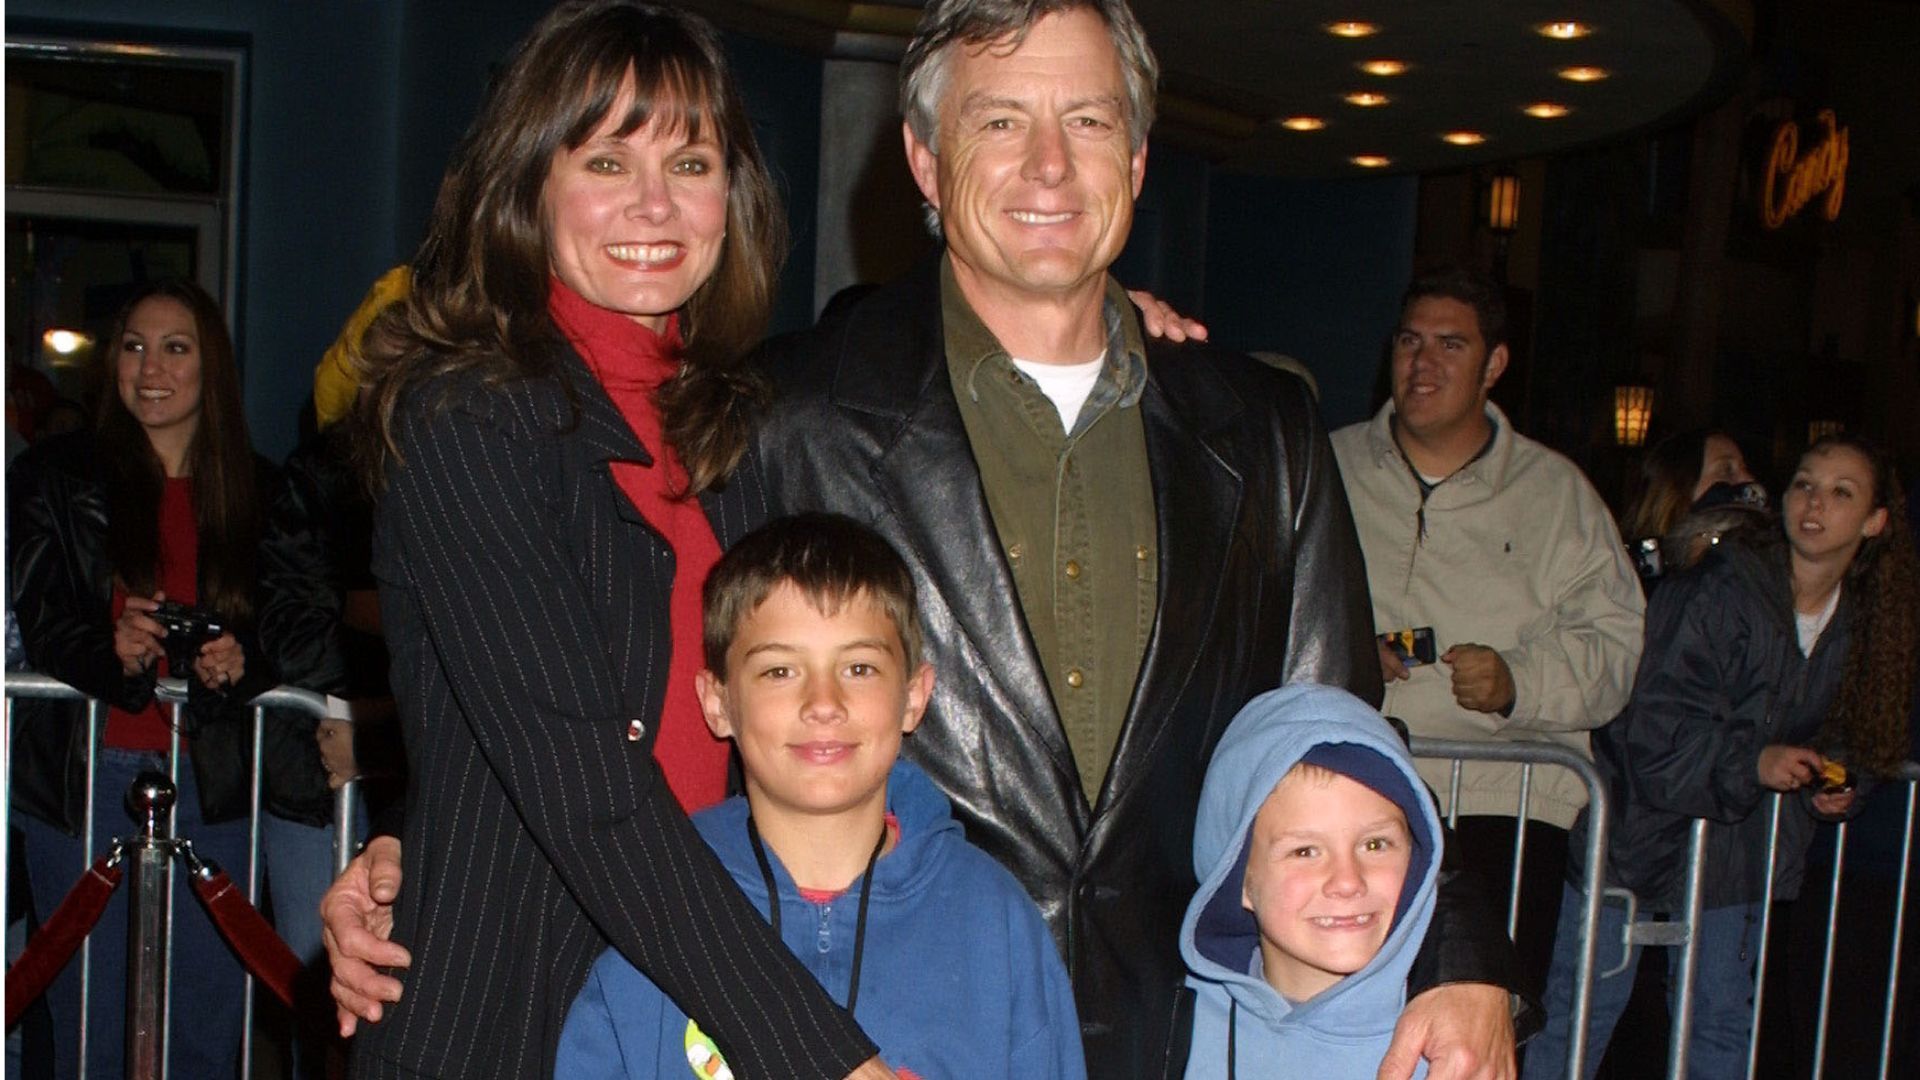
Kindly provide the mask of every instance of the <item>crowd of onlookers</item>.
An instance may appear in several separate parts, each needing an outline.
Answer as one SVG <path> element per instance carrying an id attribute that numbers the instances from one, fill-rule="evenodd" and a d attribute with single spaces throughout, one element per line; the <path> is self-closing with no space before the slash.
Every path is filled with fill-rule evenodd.
<path id="1" fill-rule="evenodd" d="M 283 938 L 331 984 L 301 1009 L 353 1036 L 356 1075 L 1269 1076 L 1489 1078 L 1562 1076 L 1585 889 L 1625 885 L 1650 913 L 1678 915 L 1691 821 L 1711 820 L 1690 1055 L 1696 1077 L 1743 1075 L 1764 896 L 1795 902 L 1822 824 L 1855 818 L 1910 755 L 1920 589 L 1906 495 L 1882 446 L 1849 433 L 1814 441 L 1771 496 L 1726 430 L 1690 430 L 1655 444 L 1621 522 L 1573 462 L 1530 438 L 1488 398 L 1510 359 L 1502 290 L 1457 267 L 1416 276 L 1390 334 L 1391 397 L 1373 418 L 1328 434 L 1304 380 L 1184 337 L 1202 332 L 1144 297 L 1145 324 L 1106 272 L 1126 238 L 1154 108 L 1155 60 L 1125 3 L 932 2 L 901 67 L 907 159 L 946 243 L 919 271 L 836 305 L 813 330 L 759 344 L 784 239 L 776 194 L 713 28 L 685 13 L 619 0 L 569 0 L 529 32 L 455 155 L 420 252 L 377 284 L 316 371 L 314 430 L 281 465 L 253 453 L 224 316 L 197 285 L 140 284 L 98 345 L 99 401 L 69 420 L 31 377 L 9 378 L 8 655 L 109 705 L 93 769 L 106 810 L 93 842 L 126 829 L 116 793 L 182 743 L 178 831 L 225 866 L 245 865 L 253 696 L 280 682 L 327 694 L 329 717 L 270 716 L 261 753 L 267 905 Z M 34 914 L 44 919 L 79 873 L 87 745 L 78 703 L 18 704 L 11 794 Z M 229 1075 L 241 1020 L 238 964 L 182 891 L 173 930 L 173 1075 Z M 1592 759 L 1614 807 L 1604 881 L 1585 881 L 1586 788 L 1564 769 L 1412 759 L 1405 737 L 1549 745 Z M 120 1072 L 124 896 L 94 930 L 89 1067 Z M 333 788 L 382 776 L 405 793 L 375 802 L 373 838 L 336 881 L 328 871 Z M 1596 982 L 1587 1080 L 1626 1009 L 1660 1008 L 1635 949 L 1625 972 Z M 53 1030 L 33 1068 L 74 1075 L 79 973 L 69 969 L 46 996 Z M 1647 1075 L 1659 1050 L 1620 1047 L 1612 1075 Z M 180 711 L 155 698 L 160 677 L 186 680 Z M 1606 903 L 1600 940 L 1617 942 L 1625 910 Z M 330 1037 L 303 1027 L 301 1071 Z M 1769 793 L 1787 796 L 1770 849 Z"/>

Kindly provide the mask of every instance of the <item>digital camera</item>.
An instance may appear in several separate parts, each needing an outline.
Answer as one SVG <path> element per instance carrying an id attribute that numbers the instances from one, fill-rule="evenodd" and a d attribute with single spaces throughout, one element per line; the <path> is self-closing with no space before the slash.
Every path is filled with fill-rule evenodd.
<path id="1" fill-rule="evenodd" d="M 162 601 L 150 616 L 167 631 L 162 643 L 167 655 L 169 672 L 173 677 L 184 677 L 190 672 L 193 661 L 202 645 L 222 635 L 226 629 L 221 619 L 210 612 L 173 601 Z"/>

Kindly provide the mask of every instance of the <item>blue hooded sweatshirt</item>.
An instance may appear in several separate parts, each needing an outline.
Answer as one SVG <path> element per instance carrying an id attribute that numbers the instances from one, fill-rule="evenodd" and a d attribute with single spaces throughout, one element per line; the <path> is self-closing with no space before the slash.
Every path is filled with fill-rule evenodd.
<path id="1" fill-rule="evenodd" d="M 992 858 L 967 843 L 946 799 L 919 768 L 902 759 L 889 776 L 888 805 L 900 828 L 896 845 L 874 865 L 855 1018 L 897 1073 L 926 1080 L 977 1080 L 986 1076 L 1085 1080 L 1080 1034 L 1070 983 L 1055 944 L 1037 909 L 1014 878 Z M 618 952 L 610 949 L 597 960 L 563 1027 L 553 1075 L 571 1080 L 591 1078 L 721 1078 L 730 1074 L 709 1057 L 715 1050 L 681 1010 Z M 860 903 L 860 880 L 826 904 L 805 899 L 770 847 L 766 852 L 782 908 L 782 940 L 838 1002 L 847 999 Z M 767 888 L 747 835 L 748 806 L 737 796 L 694 816 L 694 824 L 752 903 L 764 914 L 768 908 Z"/>
<path id="2" fill-rule="evenodd" d="M 1373 1080 L 1405 1001 L 1407 976 L 1432 916 L 1442 833 L 1437 813 L 1400 737 L 1375 710 L 1342 689 L 1292 685 L 1251 700 L 1225 731 L 1205 778 L 1195 827 L 1194 866 L 1200 885 L 1182 923 L 1181 949 L 1197 999 L 1187 1078 L 1227 1078 L 1230 1024 L 1237 1080 L 1308 1077 L 1312 1080 Z M 1380 950 L 1367 965 L 1303 1003 L 1290 1002 L 1263 979 L 1258 923 L 1241 903 L 1254 817 L 1280 780 L 1303 759 L 1352 778 L 1395 803 L 1406 816 L 1414 847 L 1392 927 Z"/>

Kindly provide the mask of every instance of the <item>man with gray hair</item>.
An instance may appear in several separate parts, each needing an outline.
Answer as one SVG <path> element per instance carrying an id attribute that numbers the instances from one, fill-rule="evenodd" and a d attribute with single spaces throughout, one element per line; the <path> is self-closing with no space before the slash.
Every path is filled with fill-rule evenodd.
<path id="1" fill-rule="evenodd" d="M 1240 355 L 1143 339 L 1128 299 L 1106 272 L 1125 244 L 1144 172 L 1158 68 L 1138 22 L 1121 0 L 934 0 L 902 62 L 901 105 L 909 166 L 946 243 L 941 255 L 813 328 L 766 347 L 778 401 L 758 440 L 759 471 L 774 510 L 831 509 L 870 521 L 909 561 L 921 588 L 929 658 L 941 673 L 925 723 L 904 748 L 950 796 L 971 840 L 1007 864 L 1046 913 L 1074 980 L 1090 1076 L 1124 1079 L 1180 1072 L 1187 1021 L 1176 932 L 1195 885 L 1190 849 L 1200 783 L 1216 740 L 1243 703 L 1282 682 L 1342 685 L 1376 702 L 1382 694 L 1359 546 L 1318 413 L 1301 380 Z M 1426 1049 L 1438 1078 L 1510 1076 L 1512 1039 L 1506 991 L 1480 985 L 1437 989 L 1417 999 L 1383 1076 L 1406 1076 Z M 1415 990 L 1461 982 L 1505 984 L 1508 950 L 1496 918 L 1455 889 L 1443 905 Z"/>

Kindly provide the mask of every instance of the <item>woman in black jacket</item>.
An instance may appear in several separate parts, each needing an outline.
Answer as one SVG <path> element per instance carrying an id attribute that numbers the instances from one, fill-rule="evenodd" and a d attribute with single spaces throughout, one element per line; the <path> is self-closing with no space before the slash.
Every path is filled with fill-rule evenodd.
<path id="1" fill-rule="evenodd" d="M 860 1029 L 780 943 L 695 833 L 683 810 L 724 796 L 727 750 L 707 732 L 691 687 L 700 656 L 699 585 L 729 527 L 701 502 L 743 455 L 758 385 L 741 366 L 765 325 L 784 233 L 779 206 L 714 29 L 670 7 L 596 0 L 556 6 L 518 47 L 446 173 L 406 302 L 384 312 L 369 334 L 362 414 L 380 460 L 373 560 L 409 769 L 404 832 L 408 870 L 395 907 L 347 930 L 329 918 L 336 992 L 373 973 L 355 957 L 406 969 L 357 1004 L 372 1024 L 355 1041 L 357 1076 L 527 1077 L 551 1074 L 560 1024 L 593 959 L 611 943 L 674 997 L 723 1047 L 738 1075 L 828 1079 L 887 1075 Z M 329 913 L 371 901 L 373 868 L 399 845 L 378 837 L 328 895 Z"/>
<path id="2" fill-rule="evenodd" d="M 107 379 L 93 431 L 45 441 L 21 457 L 9 471 L 8 538 L 11 596 L 29 665 L 111 706 L 98 740 L 95 834 L 82 837 L 89 749 L 83 708 L 71 703 L 21 703 L 11 795 L 20 814 L 35 905 L 45 918 L 110 836 L 134 832 L 122 800 L 134 776 L 146 769 L 164 770 L 176 736 L 182 751 L 176 828 L 202 854 L 238 871 L 247 861 L 251 717 L 246 701 L 274 683 L 251 640 L 258 517 L 273 470 L 250 451 L 232 345 L 216 301 L 190 282 L 166 282 L 144 286 L 122 310 L 103 346 Z M 191 1007 L 192 1023 L 174 1023 L 169 1047 L 174 1076 L 214 1077 L 232 1074 L 241 1020 L 242 972 L 177 877 L 172 998 Z M 88 1074 L 119 1075 L 123 1045 L 124 893 L 119 893 L 93 932 Z M 330 808 L 309 737 L 278 731 L 265 748 L 269 806 L 284 816 L 324 825 Z M 55 1020 L 55 1076 L 73 1076 L 77 1067 L 78 963 L 52 985 L 47 998 Z M 221 629 L 204 642 L 171 642 L 155 615 L 162 602 L 182 604 L 214 619 Z M 156 678 L 186 678 L 189 698 L 176 731 L 172 707 L 155 699 Z"/>
<path id="3" fill-rule="evenodd" d="M 1609 882 L 1631 888 L 1651 911 L 1679 911 L 1691 818 L 1709 819 L 1689 1076 L 1714 1078 L 1744 1076 L 1761 902 L 1765 894 L 1770 815 L 1760 812 L 1770 792 L 1794 793 L 1780 813 L 1773 881 L 1776 901 L 1796 898 L 1815 823 L 1849 816 L 1859 797 L 1854 785 L 1891 772 L 1905 759 L 1920 592 L 1900 487 L 1886 452 L 1850 435 L 1820 439 L 1804 454 L 1783 498 L 1782 532 L 1724 541 L 1694 569 L 1673 577 L 1651 597 L 1646 646 L 1628 710 L 1594 737 L 1595 758 L 1616 800 L 1608 864 Z M 1528 1052 L 1526 1080 L 1563 1076 L 1580 905 L 1570 885 L 1547 994 L 1548 1027 Z M 1629 969 L 1595 983 L 1586 1070 L 1591 1077 L 1634 979 Z M 1602 910 L 1597 969 L 1614 966 L 1623 914 L 1611 904 Z"/>

